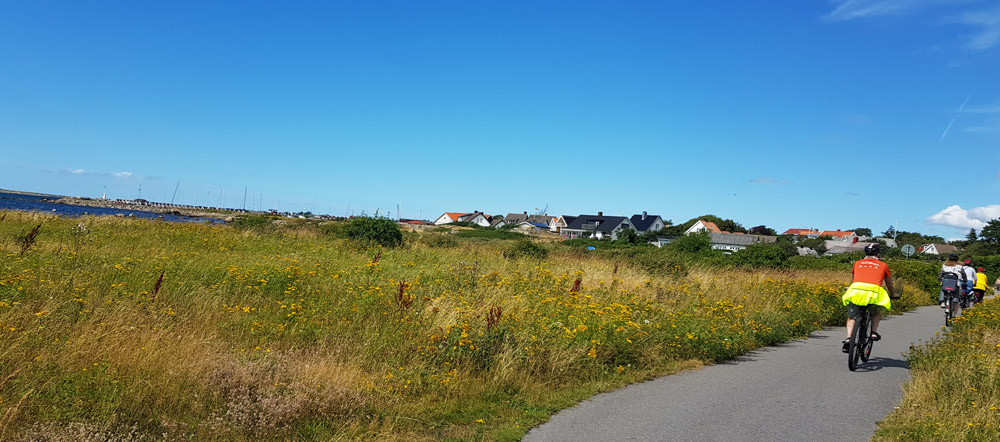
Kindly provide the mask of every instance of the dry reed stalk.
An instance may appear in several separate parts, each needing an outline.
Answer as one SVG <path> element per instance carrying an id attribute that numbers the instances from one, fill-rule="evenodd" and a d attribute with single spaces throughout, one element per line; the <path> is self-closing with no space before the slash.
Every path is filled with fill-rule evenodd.
<path id="1" fill-rule="evenodd" d="M 491 330 L 493 327 L 497 326 L 502 316 L 502 307 L 498 305 L 493 305 L 489 310 L 487 314 L 487 331 Z"/>
<path id="2" fill-rule="evenodd" d="M 42 224 L 40 223 L 28 233 L 25 237 L 21 248 L 20 255 L 23 256 L 31 246 L 35 243 L 37 235 L 39 234 Z"/>
<path id="3" fill-rule="evenodd" d="M 405 311 L 413 303 L 415 299 L 410 295 L 405 292 L 406 288 L 410 285 L 400 280 L 396 301 L 400 311 Z"/>
<path id="4" fill-rule="evenodd" d="M 152 297 L 155 298 L 158 294 L 161 288 L 165 275 L 165 271 L 163 271 L 157 280 L 154 286 L 152 293 Z"/>

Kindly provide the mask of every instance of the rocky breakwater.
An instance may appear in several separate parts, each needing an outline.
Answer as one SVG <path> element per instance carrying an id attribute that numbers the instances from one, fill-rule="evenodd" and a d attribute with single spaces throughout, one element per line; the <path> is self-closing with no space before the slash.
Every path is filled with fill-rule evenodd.
<path id="1" fill-rule="evenodd" d="M 122 210 L 141 211 L 169 215 L 203 218 L 212 218 L 229 221 L 232 217 L 231 211 L 225 211 L 204 207 L 151 202 L 144 200 L 116 200 L 73 197 L 65 197 L 46 201 L 61 204 Z"/>

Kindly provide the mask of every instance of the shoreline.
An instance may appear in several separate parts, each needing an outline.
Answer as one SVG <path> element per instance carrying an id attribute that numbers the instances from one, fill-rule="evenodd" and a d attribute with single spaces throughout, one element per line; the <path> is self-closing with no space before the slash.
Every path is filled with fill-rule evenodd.
<path id="1" fill-rule="evenodd" d="M 216 219 L 229 222 L 235 212 L 221 209 L 217 211 L 210 209 L 197 209 L 181 206 L 155 203 L 143 204 L 132 201 L 124 201 L 74 197 L 60 197 L 49 202 L 61 204 L 101 208 L 126 210 L 147 212 L 168 215 Z"/>
<path id="2" fill-rule="evenodd" d="M 13 190 L 0 188 L 0 193 L 6 193 L 11 194 L 33 196 L 62 198 L 66 196 L 61 195 L 42 193 Z"/>

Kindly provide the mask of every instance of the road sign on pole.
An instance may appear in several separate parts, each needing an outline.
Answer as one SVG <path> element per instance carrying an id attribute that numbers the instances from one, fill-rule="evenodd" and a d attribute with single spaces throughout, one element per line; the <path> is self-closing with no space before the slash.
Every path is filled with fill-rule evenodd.
<path id="1" fill-rule="evenodd" d="M 901 252 L 908 258 L 914 255 L 916 251 L 915 247 L 913 245 L 907 244 L 901 247 Z"/>

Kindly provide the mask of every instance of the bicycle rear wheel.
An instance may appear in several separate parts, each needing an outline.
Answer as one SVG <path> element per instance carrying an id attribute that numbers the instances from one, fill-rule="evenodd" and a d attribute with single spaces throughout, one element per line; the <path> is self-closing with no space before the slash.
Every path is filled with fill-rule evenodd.
<path id="1" fill-rule="evenodd" d="M 953 305 L 952 303 L 949 299 L 947 302 L 946 300 L 945 317 L 945 323 L 946 327 L 951 325 L 951 321 L 953 317 Z"/>
<path id="2" fill-rule="evenodd" d="M 852 336 L 849 341 L 848 364 L 850 371 L 855 371 L 858 366 L 863 351 L 864 341 L 863 336 L 866 319 L 862 313 L 862 317 L 856 320 L 852 332 Z"/>
<path id="3" fill-rule="evenodd" d="M 864 335 L 862 336 L 863 342 L 861 354 L 861 360 L 864 362 L 868 362 L 873 346 L 873 342 L 870 337 L 872 332 L 871 329 L 871 324 L 873 320 L 870 314 L 866 314 L 866 324 L 864 328 Z"/>

